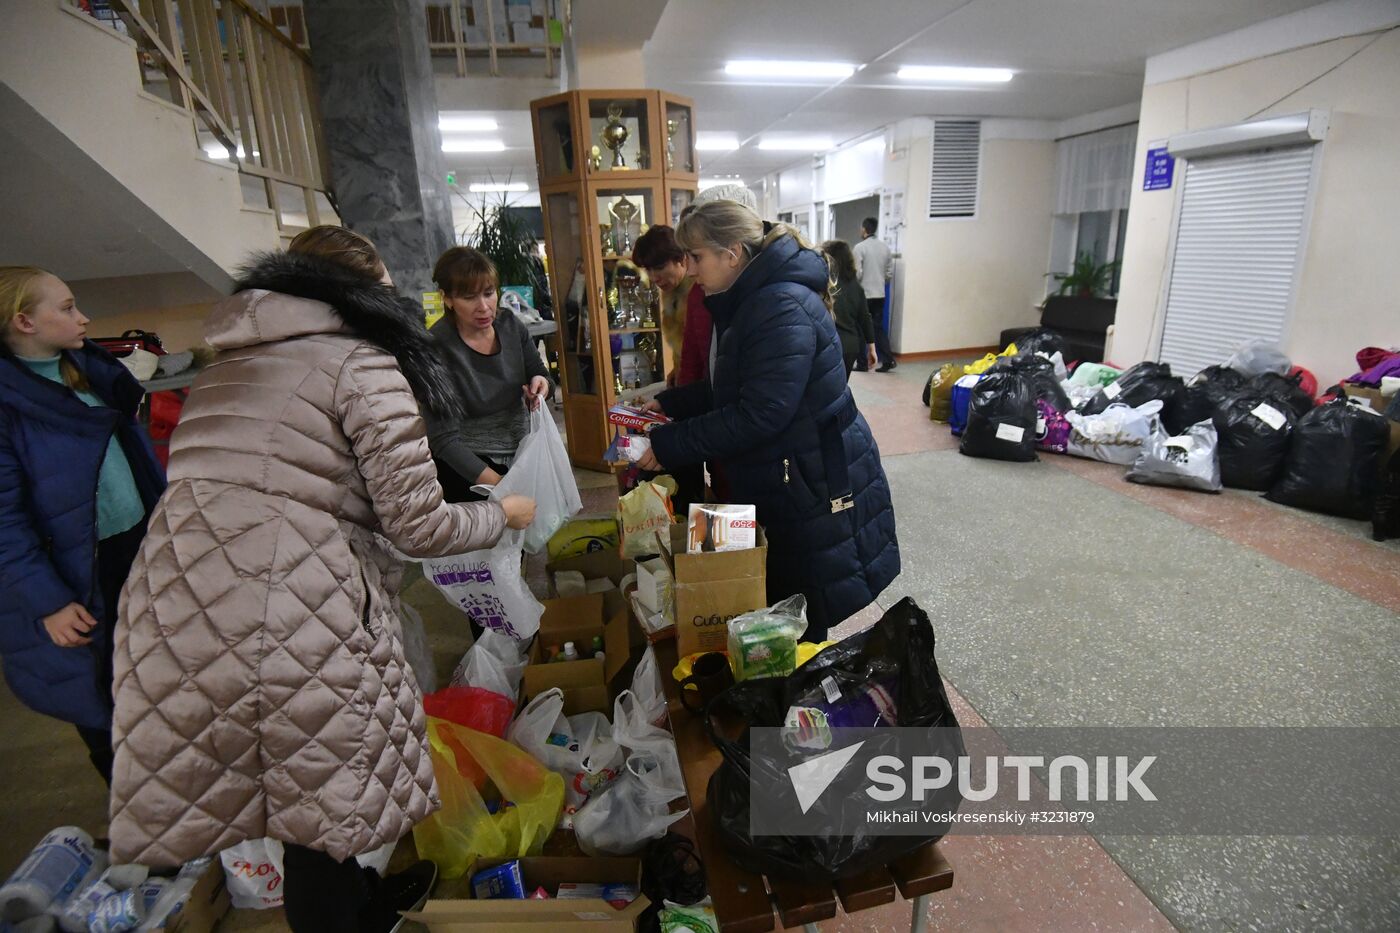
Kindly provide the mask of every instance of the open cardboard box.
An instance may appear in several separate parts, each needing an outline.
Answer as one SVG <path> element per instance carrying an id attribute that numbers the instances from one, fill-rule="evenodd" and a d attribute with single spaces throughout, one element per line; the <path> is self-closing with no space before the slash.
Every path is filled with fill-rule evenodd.
<path id="1" fill-rule="evenodd" d="M 619 591 L 616 601 L 609 600 L 604 593 L 545 600 L 538 634 L 531 646 L 523 678 L 524 694 L 526 701 L 554 687 L 562 689 L 566 716 L 589 711 L 611 713 L 615 692 L 612 687 L 629 665 L 634 624 Z M 566 641 L 573 641 L 582 657 L 574 661 L 551 661 L 546 656 L 548 647 L 555 646 L 562 649 Z M 594 637 L 603 638 L 604 661 L 592 657 Z M 607 607 L 613 601 L 618 608 L 609 614 Z"/>
<path id="2" fill-rule="evenodd" d="M 620 911 L 605 901 L 592 899 L 538 900 L 494 899 L 482 900 L 471 898 L 429 900 L 421 911 L 403 913 L 407 919 L 421 923 L 432 933 L 476 933 L 487 930 L 503 930 L 512 933 L 555 933 L 560 929 L 576 933 L 635 933 L 639 916 L 651 905 L 646 896 L 639 893 L 637 899 Z M 552 896 L 563 882 L 631 884 L 640 892 L 641 862 L 634 858 L 546 857 L 519 858 L 526 893 L 543 886 Z M 482 860 L 470 866 L 467 873 L 468 878 L 477 872 L 508 860 Z"/>
<path id="3" fill-rule="evenodd" d="M 1348 398 L 1361 400 L 1377 414 L 1383 414 L 1391 401 L 1391 397 L 1383 396 L 1379 389 L 1342 382 L 1342 388 Z M 1386 451 L 1381 460 L 1382 472 L 1390 458 L 1400 447 L 1400 422 L 1387 419 L 1390 432 L 1390 436 Z"/>
<path id="4" fill-rule="evenodd" d="M 762 528 L 757 531 L 757 547 L 743 550 L 697 553 L 687 553 L 688 531 L 686 524 L 677 524 L 671 528 L 670 552 L 664 555 L 674 579 L 677 655 L 682 658 L 694 653 L 727 650 L 727 623 L 739 614 L 767 607 L 766 574 L 767 540 Z"/>

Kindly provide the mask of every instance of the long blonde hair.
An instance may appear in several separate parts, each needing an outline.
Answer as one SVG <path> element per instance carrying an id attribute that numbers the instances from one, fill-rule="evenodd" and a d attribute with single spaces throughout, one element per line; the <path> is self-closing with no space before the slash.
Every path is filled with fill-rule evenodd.
<path id="1" fill-rule="evenodd" d="M 40 278 L 52 274 L 38 267 L 19 265 L 15 266 L 0 266 L 0 342 L 5 342 L 7 351 L 13 352 L 4 338 L 17 315 L 31 313 L 37 300 L 35 285 Z M 60 371 L 66 385 L 72 390 L 87 390 L 89 386 L 84 374 L 67 355 L 61 355 Z"/>
<path id="2" fill-rule="evenodd" d="M 734 244 L 739 244 L 750 261 L 764 249 L 785 236 L 791 236 L 801 248 L 815 251 L 814 247 L 797 228 L 785 223 L 776 223 L 769 225 L 766 233 L 764 221 L 753 210 L 737 202 L 728 200 L 716 200 L 699 205 L 680 219 L 675 231 L 676 243 L 688 253 L 703 247 L 721 251 L 730 250 Z M 819 294 L 829 312 L 833 308 L 830 282 Z"/>

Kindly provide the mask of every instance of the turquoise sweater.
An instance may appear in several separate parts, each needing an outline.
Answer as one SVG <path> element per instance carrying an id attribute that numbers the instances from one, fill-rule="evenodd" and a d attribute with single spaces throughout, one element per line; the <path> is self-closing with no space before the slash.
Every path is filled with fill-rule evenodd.
<path id="1" fill-rule="evenodd" d="M 97 513 L 98 539 L 102 540 L 129 530 L 145 519 L 145 509 L 128 461 L 115 434 L 110 439 L 98 476 Z M 60 367 L 61 358 L 57 356 L 49 359 L 18 358 L 36 373 L 54 382 L 63 383 Z M 91 407 L 107 407 L 103 401 L 90 391 L 79 391 L 74 394 Z"/>

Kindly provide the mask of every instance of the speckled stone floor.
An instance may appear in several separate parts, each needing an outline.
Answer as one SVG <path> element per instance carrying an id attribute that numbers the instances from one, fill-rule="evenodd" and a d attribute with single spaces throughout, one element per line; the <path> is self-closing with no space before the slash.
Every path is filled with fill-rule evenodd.
<path id="1" fill-rule="evenodd" d="M 855 374 L 852 388 L 876 435 L 895 496 L 904 571 L 879 604 L 913 595 L 935 621 L 940 666 L 963 725 L 1400 725 L 1400 543 L 1371 543 L 1364 524 L 1281 508 L 1254 495 L 1231 491 L 1215 496 L 1128 484 L 1118 467 L 1048 454 L 1035 464 L 1006 464 L 960 457 L 946 427 L 930 423 L 918 396 L 933 362 L 906 362 L 892 374 Z M 1246 837 L 953 836 L 941 843 L 958 872 L 955 887 L 930 899 L 931 929 L 979 931 L 1104 930 L 1400 930 L 1400 842 L 1394 839 Z M 105 828 L 105 794 L 72 730 L 26 711 L 0 686 L 0 794 L 0 876 L 9 872 L 47 828 L 73 822 L 100 835 Z M 470 641 L 458 614 L 420 577 L 404 595 L 424 615 L 439 675 L 445 677 Z M 909 907 L 901 902 L 821 924 L 823 931 L 902 931 L 909 927 Z M 610 477 L 579 473 L 585 511 L 608 511 L 616 498 Z M 221 931 L 285 930 L 280 912 L 232 911 Z M 878 619 L 878 605 L 847 621 L 836 633 L 846 635 Z M 403 844 L 395 860 L 412 858 L 411 843 Z"/>

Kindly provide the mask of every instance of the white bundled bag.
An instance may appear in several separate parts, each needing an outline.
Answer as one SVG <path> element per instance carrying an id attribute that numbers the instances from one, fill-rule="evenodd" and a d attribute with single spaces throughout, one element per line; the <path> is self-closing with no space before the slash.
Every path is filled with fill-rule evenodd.
<path id="1" fill-rule="evenodd" d="M 654 783 L 656 791 L 669 790 L 671 795 L 665 798 L 667 802 L 686 793 L 674 737 L 670 732 L 648 722 L 646 710 L 631 691 L 622 691 L 615 700 L 612 733 L 613 740 L 628 753 L 648 752 L 656 759 L 660 772 L 658 780 Z"/>
<path id="2" fill-rule="evenodd" d="M 233 907 L 241 909 L 268 909 L 283 906 L 283 844 L 276 839 L 260 838 L 239 843 L 220 854 Z"/>
<path id="3" fill-rule="evenodd" d="M 1151 436 L 1162 406 L 1161 400 L 1151 400 L 1135 408 L 1122 403 L 1111 404 L 1105 411 L 1095 415 L 1085 415 L 1078 412 L 1068 412 L 1065 416 L 1072 428 L 1066 450 L 1069 454 L 1116 464 L 1131 465 L 1137 460 L 1144 444 Z"/>
<path id="4" fill-rule="evenodd" d="M 517 641 L 526 641 L 537 632 L 543 607 L 534 597 L 525 583 L 521 570 L 522 531 L 508 529 L 495 547 L 454 556 L 423 560 L 424 574 L 446 597 L 483 628 L 499 632 Z M 493 500 L 500 497 L 493 492 Z"/>
<path id="5" fill-rule="evenodd" d="M 492 492 L 492 499 L 498 499 L 509 494 L 519 494 L 535 499 L 536 511 L 534 520 L 524 533 L 523 547 L 526 552 L 536 554 L 542 551 L 549 540 L 569 517 L 581 511 L 582 503 L 565 446 L 546 404 L 542 402 L 531 414 L 531 431 L 520 445 L 508 471 Z"/>
<path id="6" fill-rule="evenodd" d="M 451 685 L 473 687 L 493 692 L 513 699 L 518 698 L 523 671 L 528 663 L 521 644 L 505 634 L 487 629 L 464 655 L 451 679 Z"/>
<path id="7" fill-rule="evenodd" d="M 622 768 L 624 755 L 612 737 L 606 717 L 596 712 L 567 717 L 563 715 L 563 693 L 558 687 L 541 693 L 526 705 L 507 732 L 507 739 L 534 757 L 546 767 L 562 776 L 565 783 L 565 813 L 573 813 L 596 791 L 614 780 Z"/>
<path id="8" fill-rule="evenodd" d="M 629 855 L 641 850 L 648 841 L 662 837 L 670 825 L 684 817 L 688 810 L 670 813 L 669 802 L 679 795 L 664 773 L 664 766 L 651 751 L 637 751 L 628 756 L 623 774 L 600 793 L 591 798 L 574 817 L 574 831 L 580 847 L 589 857 L 602 854 Z"/>
<path id="9" fill-rule="evenodd" d="M 645 721 L 653 726 L 664 726 L 668 712 L 661 672 L 652 645 L 647 645 L 634 673 L 630 691 L 641 708 Z"/>

